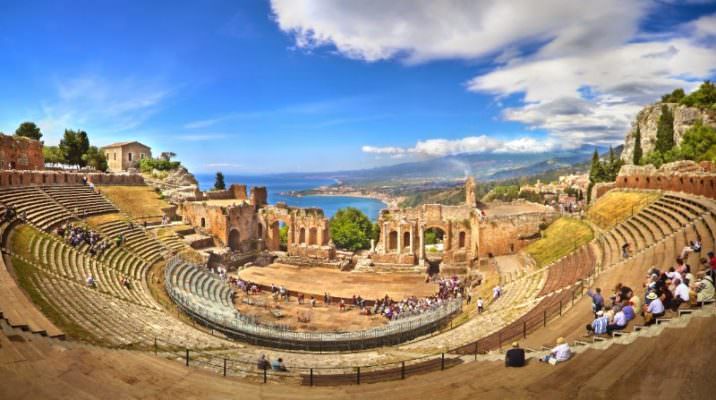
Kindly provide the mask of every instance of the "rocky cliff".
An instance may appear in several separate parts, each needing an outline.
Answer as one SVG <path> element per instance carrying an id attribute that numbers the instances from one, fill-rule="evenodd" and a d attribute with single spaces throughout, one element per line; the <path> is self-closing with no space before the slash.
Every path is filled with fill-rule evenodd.
<path id="1" fill-rule="evenodd" d="M 680 143 L 685 132 L 700 120 L 705 124 L 716 127 L 716 116 L 713 111 L 704 110 L 694 107 L 689 107 L 676 103 L 662 103 L 660 102 L 647 106 L 638 113 L 636 118 L 625 138 L 625 143 L 621 158 L 627 164 L 631 164 L 633 160 L 634 142 L 634 135 L 638 124 L 641 135 L 641 143 L 644 156 L 654 149 L 659 118 L 660 118 L 662 105 L 666 105 L 672 112 L 674 117 L 674 138 L 677 145 Z"/>

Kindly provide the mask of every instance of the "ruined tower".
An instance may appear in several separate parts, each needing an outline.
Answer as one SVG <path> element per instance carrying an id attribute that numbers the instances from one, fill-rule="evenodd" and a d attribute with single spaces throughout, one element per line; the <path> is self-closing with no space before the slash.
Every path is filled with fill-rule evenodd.
<path id="1" fill-rule="evenodd" d="M 473 177 L 468 177 L 465 183 L 465 205 L 472 207 L 477 207 L 477 196 L 476 192 L 477 188 L 477 185 Z"/>

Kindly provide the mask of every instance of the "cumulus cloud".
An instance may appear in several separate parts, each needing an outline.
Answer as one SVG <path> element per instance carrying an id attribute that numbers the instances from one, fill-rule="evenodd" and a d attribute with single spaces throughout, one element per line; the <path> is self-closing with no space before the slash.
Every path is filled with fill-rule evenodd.
<path id="1" fill-rule="evenodd" d="M 694 89 L 702 80 L 713 77 L 716 66 L 716 14 L 706 15 L 663 32 L 645 32 L 639 30 L 640 21 L 664 11 L 663 4 L 638 0 L 608 0 L 596 2 L 577 2 L 569 0 L 530 1 L 410 0 L 343 2 L 308 0 L 272 0 L 272 9 L 277 25 L 294 39 L 296 47 L 310 50 L 327 47 L 344 56 L 369 62 L 396 59 L 410 64 L 440 59 L 482 59 L 484 72 L 465 83 L 466 90 L 494 95 L 499 106 L 508 105 L 501 112 L 501 118 L 526 124 L 526 128 L 547 131 L 550 140 L 571 145 L 582 143 L 619 143 L 639 109 L 675 88 Z M 451 154 L 461 148 L 472 149 L 469 140 L 451 141 L 424 141 L 425 145 L 441 154 Z M 414 149 L 365 147 L 366 152 L 399 156 L 417 152 L 429 154 L 431 150 L 419 151 L 420 142 Z M 492 148 L 486 137 L 478 147 Z"/>
<path id="2" fill-rule="evenodd" d="M 435 59 L 454 58 L 474 58 L 495 52 L 514 43 L 527 40 L 533 42 L 550 41 L 545 52 L 583 52 L 611 45 L 634 32 L 637 20 L 646 8 L 641 0 L 607 0 L 596 2 L 577 2 L 569 0 L 518 1 L 426 0 L 374 0 L 337 2 L 314 0 L 272 0 L 271 5 L 278 27 L 293 36 L 297 48 L 310 49 L 331 45 L 342 54 L 351 58 L 373 61 L 399 57 L 409 62 L 421 62 Z"/>
<path id="3" fill-rule="evenodd" d="M 397 158 L 409 155 L 432 157 L 437 157 L 460 154 L 475 153 L 537 153 L 576 147 L 570 143 L 560 143 L 551 139 L 541 140 L 529 137 L 525 137 L 511 140 L 502 140 L 483 135 L 479 136 L 472 136 L 456 139 L 431 139 L 419 141 L 412 147 L 397 147 L 393 146 L 379 147 L 366 145 L 362 147 L 362 151 L 366 153 Z"/>

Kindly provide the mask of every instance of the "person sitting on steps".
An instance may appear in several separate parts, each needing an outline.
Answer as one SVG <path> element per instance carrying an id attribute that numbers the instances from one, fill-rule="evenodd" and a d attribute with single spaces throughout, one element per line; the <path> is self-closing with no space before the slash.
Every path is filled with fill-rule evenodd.
<path id="1" fill-rule="evenodd" d="M 512 348 L 507 351 L 505 355 L 505 367 L 523 367 L 525 364 L 525 353 L 524 349 L 520 348 L 518 342 L 512 342 Z"/>

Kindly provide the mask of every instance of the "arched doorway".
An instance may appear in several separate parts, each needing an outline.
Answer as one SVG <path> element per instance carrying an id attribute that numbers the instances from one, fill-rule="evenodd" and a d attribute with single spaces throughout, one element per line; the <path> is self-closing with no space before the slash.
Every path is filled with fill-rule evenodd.
<path id="1" fill-rule="evenodd" d="M 464 248 L 466 244 L 466 233 L 463 231 L 462 230 L 459 234 L 458 248 Z"/>
<path id="2" fill-rule="evenodd" d="M 311 245 L 316 245 L 317 243 L 317 229 L 314 227 L 309 229 L 309 237 L 308 244 Z"/>
<path id="3" fill-rule="evenodd" d="M 304 244 L 306 241 L 306 232 L 305 228 L 302 227 L 299 232 L 299 241 L 298 239 L 299 244 Z"/>
<path id="4" fill-rule="evenodd" d="M 393 251 L 393 250 L 397 250 L 397 241 L 398 235 L 397 231 L 392 231 L 389 233 L 388 240 L 388 250 Z"/>
<path id="5" fill-rule="evenodd" d="M 440 265 L 444 256 L 445 246 L 444 240 L 445 238 L 445 231 L 439 227 L 430 227 L 423 231 L 424 244 L 423 242 L 425 258 L 428 265 L 427 268 L 427 273 L 432 275 L 440 272 Z"/>
<path id="6" fill-rule="evenodd" d="M 229 246 L 232 251 L 238 251 L 240 248 L 240 233 L 238 229 L 231 229 L 229 235 Z"/>
<path id="7" fill-rule="evenodd" d="M 404 232 L 403 235 L 402 245 L 404 249 L 405 248 L 410 249 L 411 247 L 411 236 L 410 232 Z"/>
<path id="8" fill-rule="evenodd" d="M 206 226 L 206 221 L 204 217 L 201 217 L 200 222 L 200 224 L 201 228 L 205 228 Z"/>

